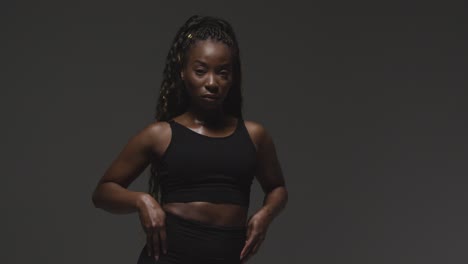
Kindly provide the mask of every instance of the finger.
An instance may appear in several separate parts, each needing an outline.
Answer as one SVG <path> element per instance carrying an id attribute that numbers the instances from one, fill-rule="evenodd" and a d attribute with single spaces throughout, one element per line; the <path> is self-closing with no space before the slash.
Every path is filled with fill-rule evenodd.
<path id="1" fill-rule="evenodd" d="M 246 256 L 245 254 L 243 258 L 241 258 L 241 264 L 245 263 L 246 261 L 247 263 L 249 253 L 246 254 Z"/>
<path id="2" fill-rule="evenodd" d="M 252 243 L 251 249 L 245 257 L 245 262 L 247 262 L 252 256 L 256 254 L 262 242 L 262 240 L 261 238 L 257 238 L 255 243 L 253 245 Z"/>
<path id="3" fill-rule="evenodd" d="M 167 244 L 166 237 L 167 239 L 166 229 L 164 228 L 162 228 L 159 233 L 160 235 L 161 244 L 163 251 L 164 254 L 167 254 Z"/>
<path id="4" fill-rule="evenodd" d="M 245 258 L 251 253 L 252 249 L 252 248 L 255 244 L 257 240 L 257 238 L 255 237 L 251 237 L 253 238 L 248 239 L 246 244 L 242 252 L 241 253 L 241 259 L 244 258 Z"/>
<path id="5" fill-rule="evenodd" d="M 249 247 L 252 241 L 250 240 L 252 240 L 251 236 L 252 228 L 248 227 L 247 230 L 246 239 L 245 244 L 241 252 L 241 253 L 240 257 L 242 258 L 245 254 Z"/>
<path id="6" fill-rule="evenodd" d="M 252 241 L 250 240 L 246 240 L 246 243 L 243 248 L 241 252 L 240 257 L 241 259 L 245 257 L 245 256 L 250 250 L 251 245 Z"/>
<path id="7" fill-rule="evenodd" d="M 242 260 L 242 263 L 244 263 L 248 261 L 252 255 L 251 251 L 249 251 L 244 257 Z"/>
<path id="8" fill-rule="evenodd" d="M 249 238 L 250 238 L 252 231 L 253 228 L 249 225 L 247 227 L 246 237 Z"/>
<path id="9" fill-rule="evenodd" d="M 257 234 L 253 236 L 251 240 L 248 252 L 247 251 L 248 256 L 246 256 L 246 260 L 256 253 L 259 246 L 262 243 L 263 239 L 262 237 Z"/>
<path id="10" fill-rule="evenodd" d="M 160 247 L 159 233 L 158 231 L 154 231 L 152 238 L 153 243 L 152 247 L 154 252 L 154 257 L 157 261 L 159 259 L 160 249 L 159 251 Z"/>
<path id="11" fill-rule="evenodd" d="M 257 243 L 253 246 L 251 251 L 251 255 L 253 255 L 257 253 L 259 248 L 263 241 L 262 239 L 258 239 Z"/>
<path id="12" fill-rule="evenodd" d="M 148 255 L 149 256 L 153 255 L 152 254 L 152 238 L 151 233 L 147 233 L 147 240 L 146 247 Z"/>
<path id="13" fill-rule="evenodd" d="M 247 260 L 249 260 L 251 255 L 249 254 L 246 256 L 245 257 L 242 261 L 242 263 L 245 263 L 249 261 Z"/>

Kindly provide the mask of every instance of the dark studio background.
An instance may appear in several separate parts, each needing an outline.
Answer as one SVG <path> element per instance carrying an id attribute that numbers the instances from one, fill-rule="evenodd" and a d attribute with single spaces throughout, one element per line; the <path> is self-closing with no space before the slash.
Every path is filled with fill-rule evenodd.
<path id="1" fill-rule="evenodd" d="M 91 194 L 98 180 L 130 137 L 152 121 L 166 54 L 177 30 L 191 14 L 213 15 L 228 19 L 235 29 L 241 49 L 244 78 L 244 118 L 263 123 L 273 136 L 289 191 L 290 200 L 286 210 L 275 219 L 259 252 L 249 263 L 384 263 L 467 263 L 468 215 L 466 204 L 468 143 L 467 102 L 467 32 L 466 5 L 462 2 L 376 2 L 334 1 L 312 2 L 290 1 L 275 3 L 267 1 L 247 3 L 212 1 L 163 2 L 159 1 L 55 1 L 6 2 L 1 3 L 2 31 L 1 51 L 2 145 L 2 263 L 135 263 L 145 240 L 137 214 L 113 215 L 92 206 Z M 263 195 L 256 181 L 252 190 L 251 214 L 260 207 Z M 148 173 L 147 169 L 130 189 L 147 191 Z"/>

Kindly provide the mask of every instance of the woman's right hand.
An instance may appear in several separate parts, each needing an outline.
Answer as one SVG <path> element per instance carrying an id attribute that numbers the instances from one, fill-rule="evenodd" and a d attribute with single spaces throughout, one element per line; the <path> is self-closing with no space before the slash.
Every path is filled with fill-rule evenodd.
<path id="1" fill-rule="evenodd" d="M 149 194 L 144 194 L 146 195 L 142 195 L 138 202 L 138 209 L 140 221 L 143 228 L 146 234 L 147 238 L 147 242 L 146 244 L 148 256 L 152 256 L 158 261 L 160 254 L 160 249 L 162 249 L 164 254 L 167 254 L 166 231 L 166 227 L 165 222 L 166 216 L 164 211 L 155 199 Z"/>

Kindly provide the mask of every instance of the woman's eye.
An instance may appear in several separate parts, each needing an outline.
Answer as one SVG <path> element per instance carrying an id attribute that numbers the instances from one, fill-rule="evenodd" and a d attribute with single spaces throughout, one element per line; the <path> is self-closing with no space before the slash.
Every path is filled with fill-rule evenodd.
<path id="1" fill-rule="evenodd" d="M 198 75 L 203 75 L 204 73 L 204 71 L 202 70 L 195 70 L 195 73 Z"/>

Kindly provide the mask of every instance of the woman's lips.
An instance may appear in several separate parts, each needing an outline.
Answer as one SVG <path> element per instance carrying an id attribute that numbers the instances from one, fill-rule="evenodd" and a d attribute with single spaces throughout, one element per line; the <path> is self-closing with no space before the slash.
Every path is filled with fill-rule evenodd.
<path id="1" fill-rule="evenodd" d="M 202 96 L 203 99 L 209 101 L 217 101 L 219 98 L 220 97 L 212 96 Z"/>

